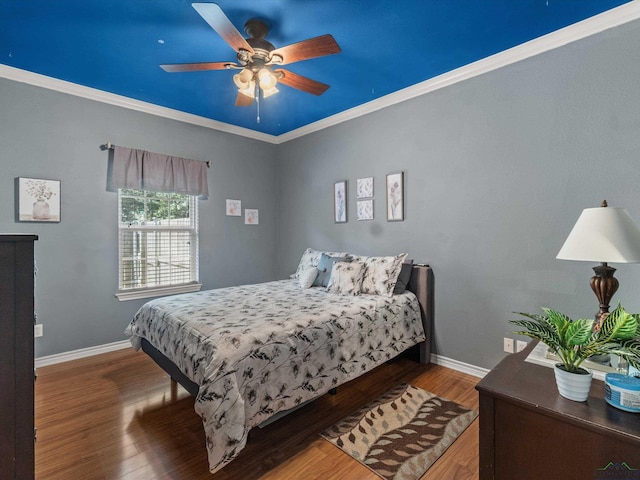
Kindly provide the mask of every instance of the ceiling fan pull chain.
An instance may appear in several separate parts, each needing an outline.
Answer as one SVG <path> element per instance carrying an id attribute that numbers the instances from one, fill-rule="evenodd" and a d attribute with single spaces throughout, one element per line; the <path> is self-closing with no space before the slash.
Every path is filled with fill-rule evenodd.
<path id="1" fill-rule="evenodd" d="M 259 87 L 257 83 L 256 81 L 256 83 L 255 96 L 257 108 L 257 122 L 259 125 L 260 121 L 260 100 Z"/>

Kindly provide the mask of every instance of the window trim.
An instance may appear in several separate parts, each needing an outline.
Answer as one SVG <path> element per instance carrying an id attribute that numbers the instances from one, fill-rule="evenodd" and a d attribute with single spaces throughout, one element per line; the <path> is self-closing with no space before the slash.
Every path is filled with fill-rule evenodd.
<path id="1" fill-rule="evenodd" d="M 156 228 L 152 225 L 136 225 L 134 228 L 151 232 L 156 231 L 193 231 L 196 243 L 193 251 L 190 256 L 192 263 L 191 267 L 195 278 L 191 282 L 181 284 L 136 288 L 120 289 L 122 261 L 121 232 L 126 224 L 121 223 L 122 213 L 122 189 L 118 189 L 117 227 L 118 243 L 118 278 L 117 280 L 118 288 L 114 296 L 120 301 L 125 301 L 201 291 L 202 285 L 199 281 L 199 219 L 198 198 L 192 195 L 188 195 L 190 197 L 190 212 L 193 216 L 193 225 L 186 228 L 179 226 L 163 226 Z"/>
<path id="2" fill-rule="evenodd" d="M 194 283 L 171 286 L 163 287 L 154 287 L 141 289 L 119 290 L 115 295 L 119 301 L 126 301 L 133 300 L 184 293 L 188 293 L 200 291 L 202 287 L 201 283 Z"/>

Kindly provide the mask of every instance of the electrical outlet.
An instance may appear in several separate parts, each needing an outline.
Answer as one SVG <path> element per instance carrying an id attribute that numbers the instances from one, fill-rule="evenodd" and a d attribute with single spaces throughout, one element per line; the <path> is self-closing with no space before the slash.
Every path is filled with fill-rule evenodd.
<path id="1" fill-rule="evenodd" d="M 513 339 L 504 337 L 506 338 L 502 339 L 504 340 L 504 351 L 507 353 L 512 353 L 514 352 L 514 348 Z"/>
<path id="2" fill-rule="evenodd" d="M 521 340 L 517 340 L 516 345 L 516 351 L 519 352 L 520 352 L 526 348 L 528 344 L 526 341 Z"/>
<path id="3" fill-rule="evenodd" d="M 34 324 L 34 337 L 42 337 L 43 335 L 43 325 L 41 324 Z"/>

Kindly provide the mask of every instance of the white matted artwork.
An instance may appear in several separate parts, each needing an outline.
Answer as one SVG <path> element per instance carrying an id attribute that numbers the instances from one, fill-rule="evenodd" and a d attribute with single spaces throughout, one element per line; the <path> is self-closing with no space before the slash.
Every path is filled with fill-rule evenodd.
<path id="1" fill-rule="evenodd" d="M 371 220 L 374 218 L 373 201 L 372 199 L 368 200 L 357 200 L 357 220 L 361 221 L 362 220 Z"/>
<path id="2" fill-rule="evenodd" d="M 388 174 L 386 177 L 386 189 L 387 211 L 387 221 L 400 221 L 404 220 L 404 195 L 403 172 Z"/>
<path id="3" fill-rule="evenodd" d="M 347 223 L 347 183 L 346 179 L 341 181 L 335 182 L 334 187 L 334 219 L 335 223 Z"/>
<path id="4" fill-rule="evenodd" d="M 18 177 L 16 180 L 16 190 L 17 194 L 16 203 L 16 217 L 18 221 L 25 222 L 61 222 L 61 201 L 60 196 L 61 192 L 60 181 L 34 178 Z"/>
<path id="5" fill-rule="evenodd" d="M 363 198 L 372 198 L 374 195 L 374 177 L 368 177 L 366 178 L 361 178 L 357 179 L 357 191 L 356 195 L 358 199 Z"/>
<path id="6" fill-rule="evenodd" d="M 228 199 L 226 199 L 226 215 L 229 216 L 241 216 L 242 213 L 241 202 L 240 200 Z"/>
<path id="7" fill-rule="evenodd" d="M 252 225 L 258 225 L 259 223 L 259 210 L 257 209 L 245 209 L 245 224 Z"/>

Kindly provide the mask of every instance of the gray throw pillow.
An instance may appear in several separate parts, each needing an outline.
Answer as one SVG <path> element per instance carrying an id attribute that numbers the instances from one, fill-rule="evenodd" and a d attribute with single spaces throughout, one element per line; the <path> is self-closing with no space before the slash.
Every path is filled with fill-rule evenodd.
<path id="1" fill-rule="evenodd" d="M 401 270 L 394 288 L 393 294 L 402 294 L 406 289 L 408 285 L 410 280 L 413 267 L 413 260 L 406 260 L 402 265 Z"/>

